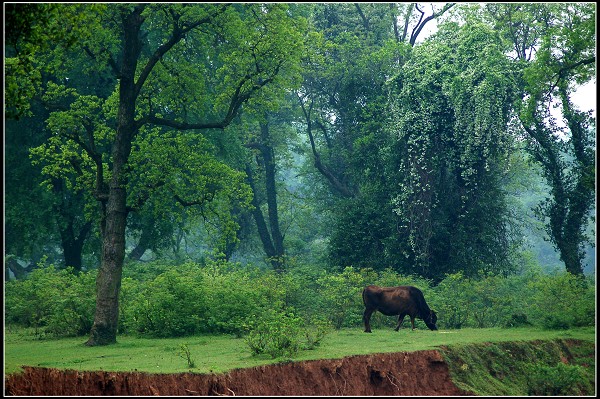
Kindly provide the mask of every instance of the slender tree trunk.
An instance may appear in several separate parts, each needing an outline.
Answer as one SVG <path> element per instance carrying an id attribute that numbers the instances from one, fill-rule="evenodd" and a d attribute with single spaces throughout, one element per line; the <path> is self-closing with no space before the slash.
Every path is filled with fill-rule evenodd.
<path id="1" fill-rule="evenodd" d="M 265 181 L 267 201 L 269 219 L 271 235 L 273 242 L 275 253 L 278 258 L 273 261 L 277 263 L 277 268 L 282 268 L 284 263 L 283 258 L 285 254 L 283 240 L 283 236 L 280 229 L 280 225 L 278 215 L 278 210 L 276 184 L 276 169 L 273 146 L 266 144 L 271 142 L 268 124 L 261 124 L 261 136 L 263 141 L 263 145 L 261 151 L 265 166 Z"/>
<path id="2" fill-rule="evenodd" d="M 271 142 L 268 123 L 260 124 L 261 133 L 260 136 L 260 143 L 255 143 L 247 146 L 257 149 L 264 165 L 265 171 L 265 179 L 266 197 L 268 217 L 268 227 L 260 207 L 260 203 L 258 199 L 258 192 L 250 164 L 246 166 L 247 180 L 254 194 L 252 202 L 254 207 L 253 214 L 261 241 L 268 260 L 273 269 L 279 272 L 285 270 L 285 257 L 284 238 L 279 225 L 276 183 L 276 169 L 274 151 Z"/>
<path id="3" fill-rule="evenodd" d="M 257 197 L 257 190 L 252 171 L 250 166 L 246 165 L 247 181 L 253 192 L 252 204 L 253 206 L 252 214 L 256 224 L 259 236 L 269 263 L 270 263 L 274 270 L 281 271 L 283 267 L 282 262 L 283 258 L 282 253 L 278 253 L 276 249 L 260 206 L 260 203 Z"/>

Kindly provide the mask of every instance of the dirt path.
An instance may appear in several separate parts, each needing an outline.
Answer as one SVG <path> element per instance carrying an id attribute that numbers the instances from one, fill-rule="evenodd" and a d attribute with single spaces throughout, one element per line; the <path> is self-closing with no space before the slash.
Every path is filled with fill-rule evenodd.
<path id="1" fill-rule="evenodd" d="M 447 365 L 437 350 L 406 352 L 353 356 L 340 359 L 305 361 L 234 370 L 223 374 L 195 374 L 191 373 L 169 374 L 153 374 L 133 372 L 88 372 L 30 367 L 25 368 L 23 373 L 5 376 L 5 395 L 32 395 L 89 396 L 112 395 L 146 396 L 150 395 L 195 396 L 225 395 L 248 396 L 320 396 L 324 395 L 373 396 L 407 395 L 414 396 L 471 395 L 456 387 L 451 381 Z"/>

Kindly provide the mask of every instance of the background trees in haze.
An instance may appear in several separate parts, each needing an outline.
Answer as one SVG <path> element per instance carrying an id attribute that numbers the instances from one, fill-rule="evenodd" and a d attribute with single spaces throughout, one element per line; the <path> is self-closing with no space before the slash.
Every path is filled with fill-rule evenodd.
<path id="1" fill-rule="evenodd" d="M 174 267 L 187 259 L 239 259 L 284 272 L 306 264 L 317 270 L 342 270 L 347 266 L 416 275 L 437 282 L 458 271 L 470 278 L 484 272 L 503 275 L 517 272 L 524 259 L 522 220 L 530 217 L 514 203 L 515 187 L 545 178 L 549 198 L 538 207 L 540 220 L 570 273 L 580 275 L 595 195 L 595 117 L 572 106 L 573 89 L 595 77 L 595 7 L 590 4 L 465 4 L 429 5 L 396 3 L 214 4 L 84 4 L 14 5 L 7 9 L 6 116 L 6 234 L 7 262 L 17 274 L 47 254 L 81 270 L 98 267 L 96 317 L 89 344 L 112 343 L 116 338 L 120 284 L 125 256 L 141 260 L 144 253 L 173 258 Z M 437 22 L 436 34 L 424 38 L 424 27 Z M 562 125 L 549 110 L 558 101 Z"/>

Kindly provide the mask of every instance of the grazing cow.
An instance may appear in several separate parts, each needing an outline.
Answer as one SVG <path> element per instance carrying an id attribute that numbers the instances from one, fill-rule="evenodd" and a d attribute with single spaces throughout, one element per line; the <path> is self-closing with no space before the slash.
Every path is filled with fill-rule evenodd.
<path id="1" fill-rule="evenodd" d="M 369 285 L 362 292 L 365 308 L 363 319 L 365 326 L 365 332 L 371 333 L 370 323 L 370 319 L 373 312 L 379 311 L 385 315 L 390 316 L 398 315 L 398 323 L 395 330 L 398 331 L 406 315 L 410 317 L 413 331 L 415 328 L 414 321 L 415 317 L 421 318 L 430 330 L 437 330 L 437 316 L 435 312 L 429 308 L 424 298 L 422 291 L 415 287 L 411 286 L 381 287 L 373 285 Z"/>

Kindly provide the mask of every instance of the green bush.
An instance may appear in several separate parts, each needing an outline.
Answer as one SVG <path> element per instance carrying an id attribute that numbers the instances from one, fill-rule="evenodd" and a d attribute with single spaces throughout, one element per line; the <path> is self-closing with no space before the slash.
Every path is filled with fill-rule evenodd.
<path id="1" fill-rule="evenodd" d="M 256 283 L 259 278 L 254 278 L 247 272 L 238 270 L 226 273 L 214 271 L 209 273 L 205 271 L 204 277 L 207 307 L 206 312 L 206 323 L 204 331 L 209 332 L 232 333 L 239 337 L 243 335 L 243 327 L 254 314 L 260 314 L 267 305 L 263 304 L 269 300 L 263 294 L 262 285 Z"/>
<path id="2" fill-rule="evenodd" d="M 540 363 L 535 363 L 527 364 L 525 368 L 526 374 L 528 393 L 529 396 L 563 396 L 580 395 L 582 388 L 586 388 L 585 370 L 580 366 L 563 364 L 559 362 L 556 366 L 551 366 Z"/>
<path id="3" fill-rule="evenodd" d="M 194 334 L 200 331 L 199 327 L 205 324 L 206 304 L 202 275 L 194 268 L 181 266 L 180 268 L 164 272 L 148 283 L 146 287 L 135 300 L 128 312 L 132 317 L 125 324 L 134 331 L 156 337 L 176 337 Z"/>
<path id="4" fill-rule="evenodd" d="M 329 321 L 322 319 L 315 319 L 309 320 L 295 314 L 291 311 L 269 309 L 250 321 L 247 328 L 248 332 L 244 339 L 253 355 L 268 354 L 273 358 L 280 357 L 291 357 L 295 355 L 301 350 L 311 350 L 318 346 L 326 335 L 331 329 L 331 325 Z"/>
<path id="5" fill-rule="evenodd" d="M 285 313 L 271 309 L 269 309 L 256 319 L 251 322 L 249 328 L 245 341 L 253 355 L 267 354 L 274 358 L 283 356 L 290 357 L 296 354 L 302 348 L 302 331 L 303 319 L 291 313 Z"/>
<path id="6" fill-rule="evenodd" d="M 472 284 L 470 279 L 464 277 L 462 273 L 459 272 L 454 274 L 450 274 L 435 287 L 435 295 L 430 306 L 436 310 L 438 320 L 437 324 L 439 328 L 446 329 L 459 329 L 466 326 L 473 311 L 473 305 L 469 294 Z"/>
<path id="7" fill-rule="evenodd" d="M 5 322 L 36 328 L 40 336 L 47 334 L 54 336 L 76 336 L 89 333 L 93 321 L 95 305 L 95 271 L 74 274 L 72 268 L 58 269 L 52 264 L 46 265 L 43 260 L 38 268 L 34 269 L 25 279 L 5 282 Z"/>
<path id="8" fill-rule="evenodd" d="M 436 287 L 423 278 L 398 274 L 390 269 L 376 272 L 371 269 L 345 268 L 340 272 L 304 267 L 291 268 L 288 272 L 280 273 L 221 260 L 207 260 L 202 264 L 190 262 L 174 267 L 162 262 L 144 263 L 129 263 L 121 283 L 119 318 L 119 334 L 134 333 L 156 337 L 175 337 L 203 333 L 228 333 L 241 337 L 253 327 L 259 335 L 265 333 L 256 324 L 258 319 L 267 324 L 294 324 L 284 316 L 282 320 L 275 320 L 270 313 L 293 314 L 312 327 L 301 332 L 303 347 L 313 347 L 319 343 L 327 328 L 362 328 L 364 305 L 362 301 L 362 288 L 370 283 L 383 286 L 412 285 L 423 290 L 428 305 L 437 312 L 439 329 L 455 329 L 466 327 L 509 327 L 532 325 L 553 329 L 595 325 L 595 286 L 592 280 L 587 281 L 566 273 L 543 274 L 540 269 L 531 268 L 524 273 L 507 277 L 491 275 L 467 278 L 461 273 L 447 275 Z M 39 335 L 70 336 L 87 334 L 93 322 L 95 303 L 95 283 L 96 271 L 74 274 L 72 269 L 59 270 L 42 262 L 26 279 L 5 282 L 5 323 L 37 328 Z M 394 327 L 397 319 L 376 312 L 371 319 L 373 327 Z"/>
<path id="9" fill-rule="evenodd" d="M 331 322 L 334 328 L 339 329 L 343 327 L 353 327 L 361 324 L 364 307 L 362 296 L 362 291 L 364 287 L 377 279 L 377 274 L 369 269 L 361 269 L 357 270 L 352 267 L 346 267 L 340 274 L 330 273 L 318 279 L 318 290 L 316 294 L 321 298 L 324 314 Z"/>
<path id="10" fill-rule="evenodd" d="M 540 275 L 528 283 L 532 292 L 531 303 L 527 311 L 529 319 L 534 320 L 535 324 L 548 329 L 567 329 L 571 327 L 595 326 L 595 292 L 593 284 L 580 277 L 564 272 L 547 275 Z"/>

